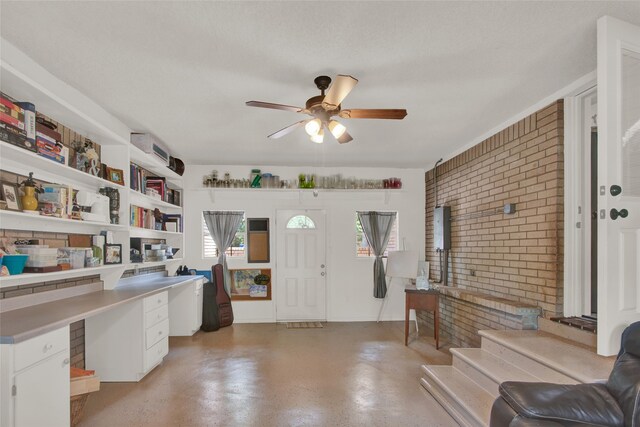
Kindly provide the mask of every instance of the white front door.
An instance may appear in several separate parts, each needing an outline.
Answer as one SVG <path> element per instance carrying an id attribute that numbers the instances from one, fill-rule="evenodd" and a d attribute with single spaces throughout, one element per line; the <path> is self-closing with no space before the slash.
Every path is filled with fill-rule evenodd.
<path id="1" fill-rule="evenodd" d="M 597 77 L 598 81 L 598 226 L 598 334 L 597 343 L 598 353 L 602 355 L 615 355 L 619 349 L 621 333 L 628 324 L 640 320 L 640 27 L 609 17 L 598 19 Z"/>
<path id="2" fill-rule="evenodd" d="M 307 320 L 326 320 L 326 295 L 325 212 L 321 210 L 278 210 L 276 219 L 277 231 L 277 245 L 276 318 L 280 321 Z"/>

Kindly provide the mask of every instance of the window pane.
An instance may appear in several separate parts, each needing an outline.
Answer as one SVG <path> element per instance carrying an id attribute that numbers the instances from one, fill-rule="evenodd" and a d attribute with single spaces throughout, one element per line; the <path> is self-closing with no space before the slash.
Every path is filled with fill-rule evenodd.
<path id="1" fill-rule="evenodd" d="M 314 229 L 316 228 L 315 224 L 312 219 L 304 215 L 299 215 L 291 218 L 288 222 L 286 228 L 291 229 Z"/>
<path id="2" fill-rule="evenodd" d="M 238 229 L 238 230 L 230 247 L 225 252 L 228 257 L 243 257 L 245 254 L 246 230 L 246 222 L 244 217 Z M 219 254 L 216 245 L 209 232 L 203 217 L 202 220 L 203 246 L 203 258 L 217 258 Z"/>
<path id="3" fill-rule="evenodd" d="M 362 228 L 357 212 L 355 216 L 356 228 L 356 255 L 359 257 L 366 257 L 373 256 L 373 252 L 369 246 L 368 242 Z M 396 218 L 393 224 L 386 250 L 383 255 L 387 256 L 388 252 L 400 250 L 398 241 L 399 239 L 398 227 L 399 223 L 399 217 L 396 212 Z"/>

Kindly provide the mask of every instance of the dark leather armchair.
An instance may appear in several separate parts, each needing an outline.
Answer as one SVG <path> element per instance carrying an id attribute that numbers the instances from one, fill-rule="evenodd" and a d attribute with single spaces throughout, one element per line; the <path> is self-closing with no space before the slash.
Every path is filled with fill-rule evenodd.
<path id="1" fill-rule="evenodd" d="M 606 383 L 581 384 L 571 385 L 546 383 L 504 382 L 499 387 L 500 396 L 494 402 L 491 413 L 490 427 L 569 427 L 592 426 L 629 427 L 640 427 L 640 322 L 636 322 L 625 329 L 622 335 L 621 351 L 618 355 L 612 371 Z"/>

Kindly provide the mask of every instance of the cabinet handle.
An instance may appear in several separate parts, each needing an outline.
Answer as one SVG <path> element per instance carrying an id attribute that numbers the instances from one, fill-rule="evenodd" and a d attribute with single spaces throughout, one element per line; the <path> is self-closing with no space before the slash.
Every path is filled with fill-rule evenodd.
<path id="1" fill-rule="evenodd" d="M 161 299 L 158 299 L 157 303 L 158 302 L 159 305 L 162 301 Z"/>
<path id="2" fill-rule="evenodd" d="M 159 331 L 158 335 L 162 335 L 162 331 Z"/>
<path id="3" fill-rule="evenodd" d="M 69 358 L 65 358 L 63 361 L 63 365 L 68 365 L 70 363 L 70 359 Z"/>
<path id="4" fill-rule="evenodd" d="M 43 349 L 44 354 L 45 353 L 52 349 L 53 347 L 53 345 L 51 344 L 46 344 Z"/>

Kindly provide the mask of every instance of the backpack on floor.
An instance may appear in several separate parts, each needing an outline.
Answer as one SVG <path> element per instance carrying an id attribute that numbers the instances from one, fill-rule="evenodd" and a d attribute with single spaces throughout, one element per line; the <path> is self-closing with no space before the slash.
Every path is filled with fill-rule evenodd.
<path id="1" fill-rule="evenodd" d="M 220 327 L 220 323 L 218 306 L 216 300 L 216 288 L 215 284 L 211 282 L 208 282 L 203 285 L 203 314 L 201 330 L 206 332 L 217 331 Z"/>

